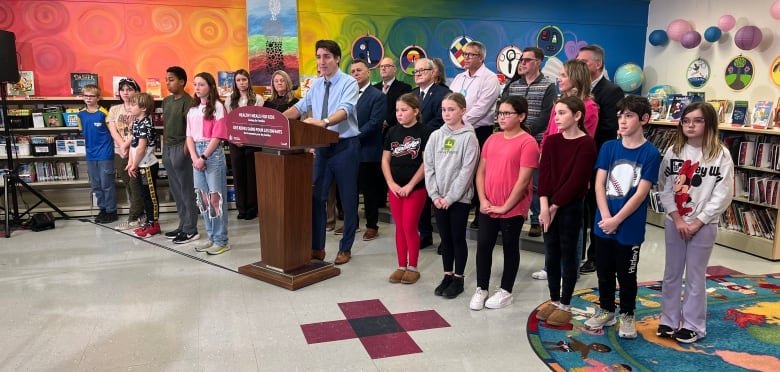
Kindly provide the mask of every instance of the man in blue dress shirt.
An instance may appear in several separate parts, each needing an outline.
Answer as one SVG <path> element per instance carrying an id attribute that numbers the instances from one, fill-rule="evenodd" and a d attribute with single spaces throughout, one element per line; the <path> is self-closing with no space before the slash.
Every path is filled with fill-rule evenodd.
<path id="1" fill-rule="evenodd" d="M 327 147 L 318 148 L 315 153 L 314 166 L 314 184 L 312 214 L 312 258 L 321 260 L 325 258 L 325 234 L 326 216 L 325 209 L 328 187 L 334 180 L 337 184 L 345 218 L 343 235 L 339 245 L 339 251 L 334 261 L 337 265 L 349 262 L 357 225 L 357 179 L 360 162 L 360 148 L 358 122 L 356 112 L 356 106 L 358 98 L 358 86 L 356 80 L 339 69 L 341 50 L 338 44 L 331 40 L 318 40 L 315 45 L 317 66 L 322 76 L 315 80 L 305 97 L 283 113 L 287 118 L 296 119 L 307 117 L 302 122 L 326 128 L 339 134 L 339 141 Z"/>

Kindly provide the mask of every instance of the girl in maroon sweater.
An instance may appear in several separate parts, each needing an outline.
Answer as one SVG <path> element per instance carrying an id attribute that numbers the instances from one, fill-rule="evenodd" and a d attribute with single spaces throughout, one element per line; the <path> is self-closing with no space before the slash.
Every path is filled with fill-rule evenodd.
<path id="1" fill-rule="evenodd" d="M 557 100 L 555 107 L 555 121 L 560 133 L 549 136 L 543 144 L 539 175 L 539 193 L 541 209 L 539 220 L 544 232 L 545 254 L 545 265 L 547 269 L 550 300 L 537 314 L 537 318 L 555 326 L 562 326 L 569 323 L 571 319 L 570 302 L 577 279 L 577 248 L 578 236 L 583 219 L 583 202 L 597 154 L 594 139 L 587 134 L 584 124 L 585 106 L 582 100 L 574 95 Z"/>

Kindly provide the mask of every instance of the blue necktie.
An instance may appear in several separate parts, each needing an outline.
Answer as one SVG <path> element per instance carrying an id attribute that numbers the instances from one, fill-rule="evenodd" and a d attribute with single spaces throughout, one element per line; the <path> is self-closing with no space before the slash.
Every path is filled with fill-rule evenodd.
<path id="1" fill-rule="evenodd" d="M 324 83 L 325 85 L 325 91 L 322 108 L 322 113 L 320 119 L 324 119 L 328 117 L 329 113 L 328 107 L 329 93 L 331 82 L 326 80 Z"/>

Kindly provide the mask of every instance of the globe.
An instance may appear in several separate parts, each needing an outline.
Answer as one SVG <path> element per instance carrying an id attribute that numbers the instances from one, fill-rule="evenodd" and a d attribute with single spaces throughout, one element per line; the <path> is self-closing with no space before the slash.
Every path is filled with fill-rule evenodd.
<path id="1" fill-rule="evenodd" d="M 644 80 L 644 76 L 641 67 L 633 63 L 626 63 L 617 68 L 614 75 L 614 82 L 624 90 L 624 92 L 631 92 L 637 90 L 642 84 Z"/>
<path id="2" fill-rule="evenodd" d="M 649 88 L 647 94 L 649 96 L 656 96 L 665 97 L 675 93 L 675 89 L 672 86 L 668 85 L 656 85 Z"/>

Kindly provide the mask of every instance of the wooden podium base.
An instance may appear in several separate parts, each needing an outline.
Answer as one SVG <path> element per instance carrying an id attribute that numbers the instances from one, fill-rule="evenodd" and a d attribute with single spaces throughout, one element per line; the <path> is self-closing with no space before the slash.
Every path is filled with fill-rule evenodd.
<path id="1" fill-rule="evenodd" d="M 259 280 L 285 288 L 289 290 L 294 290 L 340 275 L 340 269 L 335 267 L 333 263 L 316 260 L 312 260 L 309 264 L 296 270 L 286 273 L 270 268 L 261 261 L 239 267 L 238 271 L 242 274 Z"/>

